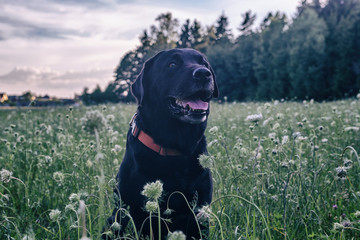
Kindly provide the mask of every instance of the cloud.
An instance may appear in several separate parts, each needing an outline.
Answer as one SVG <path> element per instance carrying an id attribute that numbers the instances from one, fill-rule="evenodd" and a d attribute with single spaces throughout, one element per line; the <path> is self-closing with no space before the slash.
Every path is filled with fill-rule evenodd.
<path id="1" fill-rule="evenodd" d="M 0 76 L 0 80 L 2 87 L 1 91 L 9 92 L 11 95 L 14 90 L 22 92 L 30 90 L 38 94 L 53 94 L 55 91 L 57 96 L 67 97 L 71 96 L 75 93 L 79 93 L 83 90 L 84 86 L 90 87 L 90 89 L 94 88 L 97 84 L 104 88 L 112 80 L 113 76 L 112 69 L 102 69 L 100 68 L 90 69 L 83 71 L 74 71 L 60 72 L 47 68 L 23 67 L 15 67 L 13 70 L 6 74 Z"/>

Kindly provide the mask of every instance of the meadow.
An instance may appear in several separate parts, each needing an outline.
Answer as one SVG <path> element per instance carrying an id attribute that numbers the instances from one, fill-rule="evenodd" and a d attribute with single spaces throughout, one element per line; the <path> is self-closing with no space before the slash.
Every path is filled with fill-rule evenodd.
<path id="1" fill-rule="evenodd" d="M 201 164 L 212 169 L 214 183 L 213 203 L 202 211 L 210 220 L 210 239 L 360 239 L 360 160 L 358 154 L 360 150 L 360 98 L 339 101 L 318 103 L 313 101 L 296 102 L 236 103 L 213 103 L 206 133 L 208 144 L 209 156 L 201 156 Z M 105 105 L 106 106 L 44 108 L 0 110 L 0 239 L 98 239 L 106 219 L 111 213 L 114 206 L 113 189 L 116 183 L 115 178 L 124 153 L 129 121 L 137 107 L 131 104 Z M 80 220 L 83 212 L 86 212 L 86 234 L 82 234 L 84 222 Z M 137 239 L 130 226 L 128 239 Z M 79 212 L 79 204 L 85 202 L 85 210 Z"/>

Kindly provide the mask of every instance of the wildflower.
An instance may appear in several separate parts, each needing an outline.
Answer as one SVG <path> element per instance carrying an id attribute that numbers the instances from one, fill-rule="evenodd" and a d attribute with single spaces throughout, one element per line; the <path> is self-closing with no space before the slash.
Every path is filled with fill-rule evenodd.
<path id="1" fill-rule="evenodd" d="M 336 171 L 337 177 L 339 177 L 340 179 L 344 179 L 347 175 L 347 169 L 344 167 L 339 167 L 335 169 L 337 170 Z"/>
<path id="2" fill-rule="evenodd" d="M 120 152 L 122 149 L 122 147 L 121 146 L 116 144 L 114 147 L 114 148 L 116 152 Z"/>
<path id="3" fill-rule="evenodd" d="M 63 183 L 65 177 L 63 173 L 58 171 L 56 172 L 54 172 L 53 177 L 56 182 L 60 184 Z"/>
<path id="4" fill-rule="evenodd" d="M 60 219 L 61 211 L 57 209 L 53 210 L 51 210 L 49 214 L 49 217 L 51 221 L 58 221 Z"/>
<path id="5" fill-rule="evenodd" d="M 263 118 L 263 116 L 261 113 L 259 114 L 248 115 L 245 120 L 248 121 L 253 122 L 257 122 Z"/>
<path id="6" fill-rule="evenodd" d="M 266 126 L 269 122 L 274 120 L 273 117 L 271 117 L 269 118 L 265 120 L 264 119 L 263 126 Z"/>
<path id="7" fill-rule="evenodd" d="M 276 133 L 269 133 L 269 135 L 268 136 L 271 141 L 273 141 L 275 139 L 276 135 Z"/>
<path id="8" fill-rule="evenodd" d="M 292 135 L 295 140 L 296 138 L 301 136 L 301 133 L 299 132 L 294 132 L 296 133 L 292 133 L 294 134 Z"/>
<path id="9" fill-rule="evenodd" d="M 218 132 L 218 128 L 219 127 L 216 126 L 212 127 L 209 131 L 210 134 L 214 135 Z"/>
<path id="10" fill-rule="evenodd" d="M 354 131 L 356 132 L 359 131 L 360 128 L 358 127 L 346 127 L 344 130 L 345 132 Z"/>
<path id="11" fill-rule="evenodd" d="M 158 208 L 158 203 L 154 201 L 147 201 L 145 207 L 146 210 L 151 213 L 152 212 L 156 212 Z"/>
<path id="12" fill-rule="evenodd" d="M 181 231 L 175 231 L 173 232 L 168 234 L 168 235 L 167 239 L 170 240 L 184 240 L 186 239 L 186 235 Z"/>
<path id="13" fill-rule="evenodd" d="M 100 130 L 99 131 L 107 126 L 107 122 L 104 116 L 100 111 L 96 110 L 92 111 L 87 111 L 84 117 L 80 119 L 82 125 L 85 130 L 91 133 L 94 133 L 94 129 Z"/>
<path id="14" fill-rule="evenodd" d="M 211 214 L 211 211 L 210 206 L 206 205 L 202 207 L 199 211 L 197 215 L 197 219 L 199 222 L 200 223 L 205 224 L 209 222 Z"/>
<path id="15" fill-rule="evenodd" d="M 303 127 L 303 123 L 301 122 L 299 122 L 297 123 L 298 127 L 302 128 Z"/>
<path id="16" fill-rule="evenodd" d="M 91 168 L 93 166 L 93 162 L 89 160 L 88 159 L 85 165 L 89 168 Z"/>
<path id="17" fill-rule="evenodd" d="M 78 194 L 74 193 L 72 193 L 71 195 L 70 193 L 69 200 L 72 202 L 76 202 L 80 200 L 80 196 Z"/>
<path id="18" fill-rule="evenodd" d="M 8 183 L 12 178 L 13 173 L 12 172 L 5 169 L 2 169 L 0 172 L 0 176 L 1 182 Z"/>
<path id="19" fill-rule="evenodd" d="M 324 138 L 320 141 L 323 143 L 327 143 L 328 141 L 328 139 L 326 138 Z"/>
<path id="20" fill-rule="evenodd" d="M 277 113 L 276 116 L 277 119 L 282 119 L 284 116 L 285 115 L 281 113 Z"/>
<path id="21" fill-rule="evenodd" d="M 106 117 L 109 122 L 113 122 L 115 120 L 115 116 L 111 114 L 107 115 Z"/>
<path id="22" fill-rule="evenodd" d="M 277 121 L 273 126 L 273 130 L 275 130 L 279 128 L 280 126 L 280 125 Z"/>
<path id="23" fill-rule="evenodd" d="M 283 135 L 282 142 L 281 144 L 284 145 L 288 142 L 289 138 L 286 134 L 284 137 Z"/>
<path id="24" fill-rule="evenodd" d="M 157 181 L 150 183 L 149 183 L 145 185 L 143 191 L 140 193 L 145 196 L 151 200 L 157 201 L 161 196 L 163 189 L 163 183 L 160 182 L 162 181 L 157 180 Z"/>
<path id="25" fill-rule="evenodd" d="M 332 207 L 332 208 L 336 210 L 338 207 L 335 203 Z"/>
<path id="26" fill-rule="evenodd" d="M 359 92 L 356 96 L 356 98 L 360 100 L 360 94 Z"/>
<path id="27" fill-rule="evenodd" d="M 360 211 L 356 211 L 354 214 L 354 215 L 356 218 L 360 218 Z"/>
<path id="28" fill-rule="evenodd" d="M 205 168 L 211 168 L 212 164 L 213 164 L 213 160 L 211 156 L 205 154 L 201 154 L 199 157 L 199 161 L 201 166 Z"/>

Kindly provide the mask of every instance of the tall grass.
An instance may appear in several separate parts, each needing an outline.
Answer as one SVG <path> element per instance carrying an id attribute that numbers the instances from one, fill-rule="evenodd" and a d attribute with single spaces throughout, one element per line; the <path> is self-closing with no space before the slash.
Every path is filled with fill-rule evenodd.
<path id="1" fill-rule="evenodd" d="M 360 239 L 360 162 L 358 154 L 360 150 L 360 100 L 352 100 L 318 103 L 311 102 L 225 103 L 220 104 L 212 103 L 207 133 L 209 156 L 203 156 L 200 162 L 212 170 L 214 182 L 213 200 L 208 211 L 210 219 L 210 239 Z M 92 239 L 99 239 L 103 225 L 114 207 L 113 188 L 116 184 L 115 177 L 124 153 L 129 120 L 136 109 L 135 105 L 120 104 L 93 107 L 42 109 L 0 110 L 0 117 L 0 181 L 0 239 L 80 239 L 84 234 Z M 96 110 L 104 117 L 104 126 L 99 129 L 83 121 L 88 113 Z M 86 206 L 86 228 L 82 226 L 82 213 L 78 211 L 81 199 Z M 129 223 L 129 239 L 138 238 Z"/>

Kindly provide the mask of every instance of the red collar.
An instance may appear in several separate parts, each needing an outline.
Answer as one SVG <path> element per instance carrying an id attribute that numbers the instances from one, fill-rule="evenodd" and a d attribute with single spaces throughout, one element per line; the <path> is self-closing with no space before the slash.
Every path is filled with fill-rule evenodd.
<path id="1" fill-rule="evenodd" d="M 165 148 L 155 143 L 152 137 L 137 127 L 135 123 L 135 119 L 137 114 L 135 114 L 132 118 L 130 123 L 132 130 L 132 135 L 136 138 L 143 144 L 147 147 L 156 152 L 160 155 L 163 156 L 181 156 L 182 154 L 178 151 L 175 149 Z"/>

